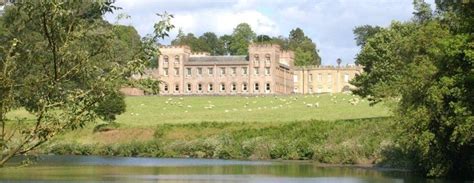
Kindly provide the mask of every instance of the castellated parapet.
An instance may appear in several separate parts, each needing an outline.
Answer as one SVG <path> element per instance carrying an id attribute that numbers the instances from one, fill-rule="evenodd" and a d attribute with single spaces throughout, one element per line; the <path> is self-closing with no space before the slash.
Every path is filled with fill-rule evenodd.
<path id="1" fill-rule="evenodd" d="M 193 57 L 201 57 L 210 56 L 210 53 L 208 52 L 192 52 L 190 56 Z"/>

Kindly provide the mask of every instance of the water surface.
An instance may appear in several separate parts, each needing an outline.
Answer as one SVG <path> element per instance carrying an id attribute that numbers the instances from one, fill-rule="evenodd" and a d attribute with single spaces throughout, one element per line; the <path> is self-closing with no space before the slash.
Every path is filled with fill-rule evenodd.
<path id="1" fill-rule="evenodd" d="M 122 182 L 150 182 L 173 183 L 232 182 L 269 183 L 305 183 L 309 182 L 338 183 L 386 182 L 390 183 L 419 182 L 453 182 L 440 180 L 428 180 L 417 176 L 410 172 L 381 169 L 357 167 L 335 167 L 323 166 L 311 163 L 256 161 L 219 160 L 199 159 L 179 159 L 112 157 L 88 156 L 55 156 L 40 156 L 33 165 L 25 167 L 11 167 L 0 169 L 0 182 L 7 182 Z M 18 158 L 11 162 L 17 163 L 22 160 Z"/>

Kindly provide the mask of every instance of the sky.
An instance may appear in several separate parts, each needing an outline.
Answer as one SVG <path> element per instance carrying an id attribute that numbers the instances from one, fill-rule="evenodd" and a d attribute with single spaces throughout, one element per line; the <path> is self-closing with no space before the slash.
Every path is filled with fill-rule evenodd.
<path id="1" fill-rule="evenodd" d="M 164 44 L 169 44 L 171 40 L 175 38 L 178 30 L 182 29 L 185 33 L 193 33 L 198 36 L 205 32 L 214 32 L 219 36 L 232 33 L 233 29 L 240 23 L 248 23 L 257 34 L 266 34 L 272 36 L 282 35 L 286 37 L 292 29 L 299 27 L 316 43 L 323 65 L 336 65 L 336 58 L 342 58 L 342 64 L 352 64 L 356 55 L 360 49 L 355 43 L 352 30 L 357 26 L 369 24 L 387 27 L 393 20 L 406 21 L 411 20 L 413 9 L 412 0 L 117 0 L 115 5 L 122 8 L 114 13 L 106 15 L 106 19 L 110 22 L 134 26 L 142 37 L 153 32 L 153 24 L 160 20 L 156 13 L 168 12 L 173 15 L 172 23 L 176 28 L 172 30 L 169 38 L 160 41 Z M 129 15 L 129 19 L 117 21 L 116 16 L 122 13 Z M 432 5 L 434 0 L 427 0 Z"/>

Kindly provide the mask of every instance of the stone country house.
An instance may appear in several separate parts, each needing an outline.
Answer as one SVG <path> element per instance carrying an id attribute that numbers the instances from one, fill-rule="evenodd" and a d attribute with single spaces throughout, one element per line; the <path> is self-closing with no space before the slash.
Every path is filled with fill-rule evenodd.
<path id="1" fill-rule="evenodd" d="M 250 44 L 248 55 L 225 56 L 212 56 L 208 53 L 192 53 L 189 46 L 161 46 L 159 49 L 161 53 L 158 59 L 158 68 L 146 70 L 146 76 L 136 76 L 139 77 L 150 77 L 161 81 L 160 88 L 160 95 L 253 95 L 276 94 L 302 94 L 325 93 L 335 93 L 349 91 L 353 86 L 349 85 L 349 81 L 362 71 L 361 67 L 353 65 L 339 66 L 318 66 L 302 67 L 294 66 L 294 53 L 291 51 L 282 51 L 279 45 L 271 44 Z M 144 95 L 144 92 L 135 88 L 122 88 L 122 92 L 128 95 Z"/>

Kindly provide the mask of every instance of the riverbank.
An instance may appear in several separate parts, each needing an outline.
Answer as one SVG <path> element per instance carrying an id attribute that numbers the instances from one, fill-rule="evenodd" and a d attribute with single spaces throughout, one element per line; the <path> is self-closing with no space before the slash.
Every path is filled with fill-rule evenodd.
<path id="1" fill-rule="evenodd" d="M 119 131 L 133 131 L 137 134 L 142 134 L 150 133 L 150 128 L 144 129 L 119 128 L 103 132 L 96 132 L 91 137 L 65 136 L 49 143 L 41 148 L 39 153 L 49 153 L 61 155 L 92 155 L 138 157 L 189 158 L 233 159 L 254 160 L 308 160 L 320 163 L 333 164 L 357 164 L 368 165 L 379 164 L 386 160 L 383 155 L 391 147 L 394 134 L 392 118 L 384 117 L 382 118 L 374 118 L 328 121 L 320 121 L 316 120 L 272 123 L 230 122 L 232 123 L 211 122 L 180 124 L 162 124 L 155 127 L 153 135 L 149 134 L 147 138 L 130 136 L 115 136 L 115 141 L 109 138 L 111 134 L 126 134 Z M 126 138 L 129 140 L 120 140 Z"/>

